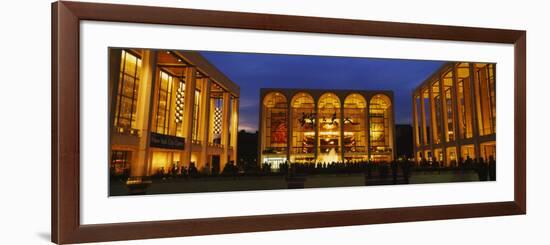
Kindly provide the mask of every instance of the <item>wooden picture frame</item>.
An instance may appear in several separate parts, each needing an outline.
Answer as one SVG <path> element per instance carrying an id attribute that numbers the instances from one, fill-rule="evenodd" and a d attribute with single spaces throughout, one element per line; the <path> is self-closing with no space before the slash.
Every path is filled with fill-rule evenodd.
<path id="1" fill-rule="evenodd" d="M 52 3 L 52 145 L 51 173 L 52 209 L 51 240 L 58 244 L 201 235 L 342 226 L 432 220 L 526 214 L 526 35 L 526 31 L 402 23 L 279 15 L 171 8 L 73 2 L 62 2 Z M 90 225 L 81 225 L 80 220 L 80 179 L 79 175 L 80 149 L 79 38 L 79 23 L 84 20 L 211 27 L 335 34 L 459 41 L 467 41 L 514 44 L 514 85 L 515 89 L 514 106 L 515 119 L 514 124 L 514 200 L 506 202 L 391 208 L 323 212 L 194 219 Z"/>

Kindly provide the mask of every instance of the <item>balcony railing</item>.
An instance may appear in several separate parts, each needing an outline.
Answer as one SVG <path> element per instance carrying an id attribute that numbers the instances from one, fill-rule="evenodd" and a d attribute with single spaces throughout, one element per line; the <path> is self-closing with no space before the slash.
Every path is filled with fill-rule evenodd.
<path id="1" fill-rule="evenodd" d="M 286 151 L 286 147 L 267 147 L 261 152 L 264 154 L 285 154 L 287 150 Z"/>
<path id="2" fill-rule="evenodd" d="M 129 135 L 138 136 L 139 138 L 140 134 L 140 130 L 131 128 L 128 128 L 115 126 L 114 128 L 114 132 L 117 132 L 119 134 Z"/>
<path id="3" fill-rule="evenodd" d="M 344 152 L 347 153 L 367 153 L 367 147 L 365 146 L 345 146 L 344 148 Z"/>
<path id="4" fill-rule="evenodd" d="M 294 154 L 310 154 L 314 153 L 314 147 L 292 147 L 291 149 L 291 153 Z"/>

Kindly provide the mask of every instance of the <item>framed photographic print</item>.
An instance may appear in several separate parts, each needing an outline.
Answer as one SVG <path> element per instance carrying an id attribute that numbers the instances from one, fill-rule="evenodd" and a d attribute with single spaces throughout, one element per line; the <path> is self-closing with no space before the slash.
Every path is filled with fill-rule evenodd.
<path id="1" fill-rule="evenodd" d="M 525 214 L 525 121 L 526 31 L 356 20 L 74 2 L 52 3 L 52 240 L 58 244 L 277 230 Z"/>

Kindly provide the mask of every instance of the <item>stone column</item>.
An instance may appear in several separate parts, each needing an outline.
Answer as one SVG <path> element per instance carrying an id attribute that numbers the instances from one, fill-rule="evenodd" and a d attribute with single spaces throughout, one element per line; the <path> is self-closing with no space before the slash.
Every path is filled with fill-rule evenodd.
<path id="1" fill-rule="evenodd" d="M 443 157 L 442 156 L 442 161 L 445 166 L 448 165 L 447 160 L 447 152 L 446 148 L 448 135 L 448 124 L 446 100 L 445 89 L 444 74 L 439 74 L 439 90 L 441 105 L 440 119 L 442 122 L 441 129 L 440 127 L 442 138 L 441 149 Z"/>
<path id="2" fill-rule="evenodd" d="M 229 92 L 223 92 L 223 96 L 222 117 L 222 122 L 221 143 L 223 150 L 220 159 L 220 171 L 222 171 L 228 161 L 229 157 L 229 129 L 230 117 L 229 113 L 230 105 L 230 96 Z"/>
<path id="3" fill-rule="evenodd" d="M 231 157 L 230 155 L 230 160 L 234 161 L 235 164 L 237 164 L 237 158 L 238 136 L 238 120 L 239 102 L 239 98 L 234 97 L 231 102 L 231 113 L 230 136 L 231 134 L 230 141 L 230 145 L 232 148 Z"/>
<path id="4" fill-rule="evenodd" d="M 476 86 L 474 85 L 478 82 L 478 78 L 475 73 L 474 65 L 473 63 L 469 63 L 470 75 L 470 86 L 471 108 L 472 120 L 473 134 L 473 138 L 475 153 L 475 157 L 477 160 L 481 156 L 480 152 L 479 137 L 480 136 L 479 131 L 478 117 L 479 117 L 477 109 L 477 106 L 475 92 Z"/>
<path id="5" fill-rule="evenodd" d="M 344 138 L 345 138 L 344 133 L 344 114 L 345 108 L 344 110 L 345 101 L 345 97 L 344 100 L 340 100 L 340 116 L 339 120 L 340 132 L 340 144 L 341 158 L 342 162 L 345 162 L 344 151 L 345 151 Z"/>
<path id="6" fill-rule="evenodd" d="M 152 107 L 153 107 L 156 76 L 156 63 L 157 55 L 156 51 L 148 50 L 144 50 L 142 58 L 142 69 L 141 67 L 139 94 L 137 102 L 136 122 L 137 128 L 139 131 L 139 143 L 133 162 L 131 169 L 131 176 L 148 176 L 150 172 L 151 159 L 149 147 L 150 129 L 153 113 Z"/>
<path id="7" fill-rule="evenodd" d="M 180 161 L 183 166 L 189 167 L 191 162 L 192 142 L 192 131 L 194 104 L 195 99 L 196 79 L 196 67 L 189 67 L 185 69 L 185 86 L 184 99 L 183 122 L 183 129 L 182 127 L 183 136 L 185 139 L 185 147 L 181 154 Z"/>
<path id="8" fill-rule="evenodd" d="M 207 78 L 202 80 L 202 95 L 200 103 L 200 107 L 204 111 L 200 115 L 200 135 L 199 133 L 201 143 L 200 166 L 202 168 L 208 164 L 208 168 L 212 167 L 211 166 L 210 159 L 208 159 L 208 144 L 210 128 L 210 98 L 211 80 Z"/>
<path id="9" fill-rule="evenodd" d="M 371 141 L 370 128 L 371 130 L 370 119 L 370 97 L 367 97 L 366 99 L 365 118 L 365 123 L 366 137 L 367 143 L 366 141 L 367 153 L 367 159 L 370 163 L 371 157 Z"/>

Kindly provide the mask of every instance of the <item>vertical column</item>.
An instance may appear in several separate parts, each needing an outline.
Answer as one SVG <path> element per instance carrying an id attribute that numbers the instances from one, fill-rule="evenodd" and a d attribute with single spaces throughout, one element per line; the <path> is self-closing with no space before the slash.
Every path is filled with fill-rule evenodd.
<path id="1" fill-rule="evenodd" d="M 456 64 L 453 64 L 452 73 L 453 74 L 452 79 L 453 84 L 452 87 L 452 102 L 453 114 L 455 119 L 453 122 L 454 131 L 455 147 L 456 145 L 455 152 L 455 158 L 459 163 L 459 157 L 461 157 L 461 148 L 460 150 L 461 144 L 461 135 L 459 127 L 459 118 L 458 97 L 459 99 L 458 92 L 458 84 L 457 71 Z"/>
<path id="2" fill-rule="evenodd" d="M 152 112 L 154 92 L 155 88 L 156 62 L 156 51 L 144 50 L 142 58 L 142 68 L 140 78 L 140 86 L 137 104 L 137 123 L 136 121 L 137 128 L 140 132 L 139 143 L 133 162 L 131 169 L 131 176 L 148 176 L 150 169 L 150 156 L 149 147 L 150 127 L 153 113 Z"/>
<path id="3" fill-rule="evenodd" d="M 416 94 L 413 90 L 412 96 L 413 116 L 412 121 L 413 119 L 413 152 L 414 156 L 413 156 L 415 164 L 418 165 L 419 163 L 417 157 L 417 152 L 420 145 L 420 141 L 418 133 L 418 122 L 417 124 L 418 116 L 417 106 L 418 107 L 415 97 L 416 99 Z"/>
<path id="4" fill-rule="evenodd" d="M 232 151 L 230 156 L 230 160 L 235 162 L 233 163 L 237 165 L 237 157 L 238 135 L 238 120 L 239 102 L 239 98 L 235 97 L 232 98 L 231 105 L 232 109 L 231 110 L 231 115 L 230 132 L 231 136 L 230 141 L 230 146 L 232 147 Z"/>
<path id="5" fill-rule="evenodd" d="M 318 157 L 319 145 L 319 117 L 318 106 L 317 102 L 314 97 L 314 111 L 315 115 L 314 120 L 315 120 L 314 127 L 315 134 L 314 145 L 314 162 L 316 162 Z"/>
<path id="6" fill-rule="evenodd" d="M 206 166 L 209 173 L 211 165 L 208 158 L 208 145 L 210 126 L 210 99 L 211 81 L 208 77 L 202 80 L 202 97 L 200 103 L 200 107 L 205 112 L 201 114 L 201 118 L 199 122 L 200 128 L 200 134 L 199 134 L 201 142 L 200 165 L 201 168 Z"/>
<path id="7" fill-rule="evenodd" d="M 189 67 L 185 69 L 185 85 L 184 100 L 183 125 L 182 131 L 185 139 L 185 145 L 184 149 L 181 154 L 180 161 L 183 165 L 190 166 L 191 159 L 192 145 L 192 131 L 194 103 L 195 99 L 196 79 L 196 67 Z"/>
<path id="8" fill-rule="evenodd" d="M 345 137 L 344 132 L 344 113 L 345 97 L 344 99 L 340 99 L 340 116 L 339 120 L 340 132 L 340 142 L 339 142 L 341 146 L 340 148 L 341 154 L 341 158 L 342 162 L 345 162 L 345 155 L 344 157 L 345 152 L 345 148 L 344 141 Z"/>
<path id="9" fill-rule="evenodd" d="M 257 141 L 258 145 L 257 152 L 257 163 L 260 163 L 260 169 L 264 161 L 263 160 L 263 152 L 265 148 L 266 144 L 266 133 L 265 126 L 267 122 L 266 123 L 265 113 L 266 107 L 264 103 L 264 97 L 265 95 L 263 91 L 260 91 L 259 102 L 259 108 L 258 129 L 258 137 Z"/>
<path id="10" fill-rule="evenodd" d="M 109 93 L 109 116 L 110 114 L 109 123 L 109 127 L 112 128 L 114 127 L 114 121 L 116 108 L 117 102 L 116 104 L 117 99 L 120 75 L 120 71 L 122 50 L 118 49 L 110 48 L 109 51 Z M 115 132 L 112 129 L 111 132 Z M 108 155 L 111 156 L 111 154 Z"/>
<path id="11" fill-rule="evenodd" d="M 366 146 L 367 148 L 367 158 L 370 163 L 371 157 L 371 137 L 370 132 L 371 128 L 370 121 L 370 103 L 371 99 L 370 96 L 367 96 L 366 99 L 366 105 L 365 118 L 365 122 L 366 126 L 365 126 L 367 142 Z"/>
<path id="12" fill-rule="evenodd" d="M 229 129 L 230 117 L 229 113 L 230 105 L 229 99 L 230 101 L 230 96 L 229 92 L 224 91 L 223 94 L 222 118 L 222 122 L 221 143 L 223 150 L 220 159 L 220 170 L 221 172 L 224 168 L 229 159 Z"/>
<path id="13" fill-rule="evenodd" d="M 442 137 L 441 150 L 443 156 L 442 159 L 443 165 L 447 165 L 447 153 L 446 149 L 448 134 L 448 128 L 447 107 L 446 96 L 444 90 L 445 92 L 445 87 L 444 74 L 440 72 L 439 77 L 439 90 L 441 105 L 441 109 L 440 113 L 442 124 L 440 129 L 442 133 L 441 132 Z"/>
<path id="14" fill-rule="evenodd" d="M 479 116 L 477 112 L 476 107 L 475 85 L 478 81 L 479 78 L 476 76 L 474 67 L 474 63 L 469 63 L 470 75 L 470 88 L 471 106 L 472 119 L 473 133 L 473 139 L 475 154 L 475 158 L 479 160 L 480 154 L 479 135 L 478 118 Z"/>
<path id="15" fill-rule="evenodd" d="M 393 94 L 392 94 L 390 102 L 390 107 L 389 105 L 388 110 L 392 110 L 389 113 L 389 124 L 388 128 L 390 136 L 389 139 L 392 141 L 388 144 L 391 148 L 392 153 L 391 157 L 391 161 L 395 160 L 397 156 L 395 128 L 395 114 L 394 105 Z"/>
<path id="16" fill-rule="evenodd" d="M 429 99 L 430 113 L 429 117 L 431 129 L 431 136 L 430 145 L 429 145 L 432 156 L 432 160 L 436 159 L 434 150 L 434 146 L 437 133 L 437 129 L 435 116 L 435 112 L 434 107 L 435 107 L 433 97 L 433 87 L 431 81 L 429 81 L 428 85 Z"/>
<path id="17" fill-rule="evenodd" d="M 292 98 L 288 95 L 290 94 L 285 94 L 285 95 L 287 99 L 287 146 L 286 144 L 287 148 L 286 154 L 287 160 L 290 164 L 290 156 L 292 148 L 293 119 L 292 116 Z"/>
<path id="18" fill-rule="evenodd" d="M 425 103 L 424 92 L 422 88 L 420 90 L 420 96 L 421 114 L 421 118 L 422 136 L 422 140 L 421 145 L 423 146 L 427 146 L 428 140 L 428 135 L 426 125 L 426 120 Z M 424 151 L 423 153 L 423 158 L 427 158 L 427 155 L 426 157 Z"/>
<path id="19" fill-rule="evenodd" d="M 176 135 L 177 129 L 177 125 L 175 120 L 176 108 L 176 103 L 177 95 L 176 97 L 178 86 L 179 88 L 179 81 L 175 77 L 171 80 L 172 82 L 171 93 L 166 96 L 170 96 L 169 102 L 170 104 L 168 105 L 170 109 L 166 120 L 168 120 L 168 130 L 167 134 L 172 135 Z"/>

